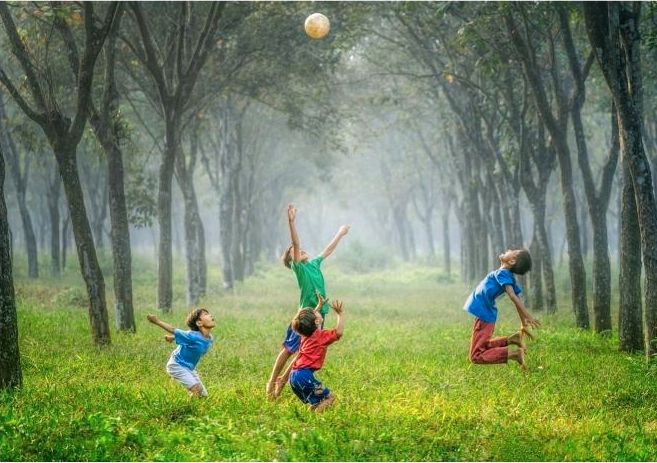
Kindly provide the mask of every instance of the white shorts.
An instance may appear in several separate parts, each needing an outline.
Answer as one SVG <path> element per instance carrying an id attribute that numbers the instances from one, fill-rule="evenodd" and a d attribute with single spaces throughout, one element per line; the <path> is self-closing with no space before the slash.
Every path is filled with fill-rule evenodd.
<path id="1" fill-rule="evenodd" d="M 205 387 L 201 381 L 196 371 L 182 366 L 176 362 L 173 358 L 170 358 L 166 366 L 167 373 L 174 379 L 183 385 L 188 390 L 197 384 L 199 384 L 201 388 L 201 395 L 207 398 L 208 393 Z"/>

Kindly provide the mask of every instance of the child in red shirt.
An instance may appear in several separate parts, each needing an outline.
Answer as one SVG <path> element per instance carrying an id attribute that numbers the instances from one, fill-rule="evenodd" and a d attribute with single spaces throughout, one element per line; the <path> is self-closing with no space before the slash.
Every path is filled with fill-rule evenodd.
<path id="1" fill-rule="evenodd" d="M 325 301 L 318 294 L 318 303 L 315 309 L 309 308 L 300 309 L 291 322 L 291 327 L 302 336 L 298 355 L 294 363 L 288 369 L 283 378 L 288 381 L 294 393 L 305 403 L 309 403 L 313 411 L 320 412 L 330 406 L 335 400 L 335 395 L 314 376 L 314 372 L 318 370 L 323 366 L 328 346 L 339 339 L 342 335 L 344 330 L 344 311 L 341 301 L 332 302 L 331 307 L 337 314 L 337 323 L 335 329 L 325 330 L 321 328 L 323 318 L 319 312 Z"/>

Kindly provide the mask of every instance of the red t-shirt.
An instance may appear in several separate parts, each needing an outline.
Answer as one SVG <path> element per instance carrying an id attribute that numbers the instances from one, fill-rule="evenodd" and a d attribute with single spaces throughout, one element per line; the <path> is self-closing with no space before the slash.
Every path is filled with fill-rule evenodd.
<path id="1" fill-rule="evenodd" d="M 302 337 L 298 355 L 293 365 L 293 369 L 309 368 L 315 371 L 320 369 L 323 365 L 328 346 L 340 338 L 335 329 L 325 330 L 317 329 L 310 337 Z"/>

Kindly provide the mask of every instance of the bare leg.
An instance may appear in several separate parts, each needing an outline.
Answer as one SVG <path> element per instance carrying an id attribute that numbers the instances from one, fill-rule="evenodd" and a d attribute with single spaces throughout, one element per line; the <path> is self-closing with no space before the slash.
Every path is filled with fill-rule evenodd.
<path id="1" fill-rule="evenodd" d="M 280 373 L 283 369 L 287 361 L 292 354 L 288 351 L 286 349 L 282 349 L 277 358 L 274 364 L 271 375 L 267 384 L 266 391 L 267 395 L 270 400 L 276 398 L 280 393 L 280 387 L 277 395 L 276 391 L 276 381 Z"/>
<path id="2" fill-rule="evenodd" d="M 311 410 L 317 413 L 321 413 L 322 412 L 327 408 L 331 406 L 335 400 L 336 396 L 332 393 L 330 393 L 325 399 L 311 407 Z"/>
<path id="3" fill-rule="evenodd" d="M 517 346 L 525 352 L 527 348 L 523 338 L 524 338 L 523 331 L 519 331 L 508 337 L 508 342 L 509 344 L 513 344 Z"/>
<path id="4" fill-rule="evenodd" d="M 514 360 L 518 362 L 520 366 L 520 367 L 523 371 L 527 371 L 528 370 L 527 366 L 525 362 L 524 354 L 524 350 L 522 349 L 517 349 L 516 351 L 510 352 L 508 357 L 510 360 Z"/>

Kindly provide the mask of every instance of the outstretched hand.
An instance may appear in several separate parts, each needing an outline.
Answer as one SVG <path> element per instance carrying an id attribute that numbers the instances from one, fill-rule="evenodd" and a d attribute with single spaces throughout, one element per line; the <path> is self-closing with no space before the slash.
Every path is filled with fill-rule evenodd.
<path id="1" fill-rule="evenodd" d="M 331 308 L 339 315 L 343 314 L 344 310 L 342 301 L 338 300 L 336 300 L 331 304 Z"/>
<path id="2" fill-rule="evenodd" d="M 351 225 L 343 225 L 339 228 L 338 232 L 340 236 L 344 236 L 345 235 L 349 232 L 350 226 Z"/>
<path id="3" fill-rule="evenodd" d="M 287 215 L 288 213 L 288 219 L 290 222 L 294 222 L 295 221 L 297 209 L 290 203 L 288 206 Z"/>
<path id="4" fill-rule="evenodd" d="M 146 317 L 149 322 L 153 323 L 157 323 L 158 319 L 157 316 L 156 316 L 152 314 L 148 314 L 147 317 Z"/>
<path id="5" fill-rule="evenodd" d="M 529 316 L 521 321 L 521 333 L 529 338 L 529 339 L 533 340 L 534 336 L 530 329 L 531 328 L 536 328 L 540 326 L 540 321 L 531 316 Z"/>

